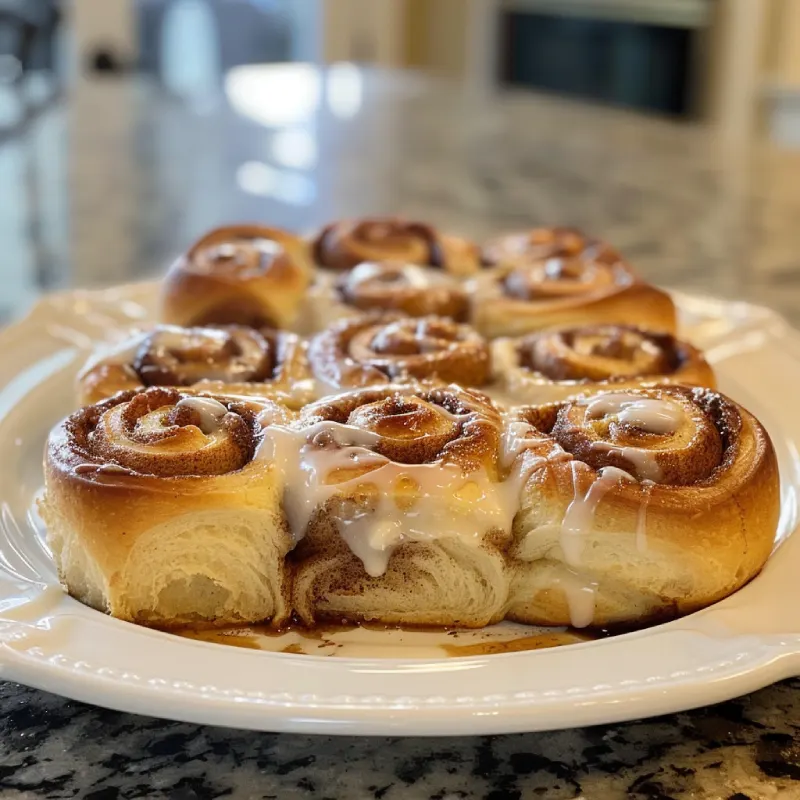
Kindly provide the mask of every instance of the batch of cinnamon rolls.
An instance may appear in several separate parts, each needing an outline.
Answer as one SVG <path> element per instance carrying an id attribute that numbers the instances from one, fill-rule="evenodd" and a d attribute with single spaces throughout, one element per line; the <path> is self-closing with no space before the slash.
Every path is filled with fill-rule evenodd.
<path id="1" fill-rule="evenodd" d="M 76 379 L 79 409 L 51 432 L 45 455 L 46 491 L 40 506 L 63 584 L 74 598 L 122 619 L 157 627 L 355 623 L 479 627 L 506 619 L 537 625 L 596 627 L 644 625 L 692 612 L 731 594 L 758 573 L 773 548 L 779 512 L 779 477 L 774 449 L 761 423 L 734 401 L 716 391 L 713 371 L 698 349 L 676 337 L 676 313 L 669 295 L 641 280 L 616 249 L 571 229 L 538 229 L 502 236 L 481 246 L 420 223 L 388 218 L 335 222 L 308 239 L 263 226 L 233 226 L 210 232 L 176 260 L 160 286 L 160 321 L 95 354 Z"/>

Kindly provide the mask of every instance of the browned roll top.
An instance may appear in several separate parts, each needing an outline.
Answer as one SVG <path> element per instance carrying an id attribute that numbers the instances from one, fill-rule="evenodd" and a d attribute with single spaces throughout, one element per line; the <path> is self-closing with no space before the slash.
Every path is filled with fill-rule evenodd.
<path id="1" fill-rule="evenodd" d="M 509 298 L 529 302 L 580 299 L 593 295 L 604 295 L 634 283 L 635 276 L 618 252 L 608 245 L 570 228 L 539 228 L 526 233 L 512 234 L 492 240 L 484 249 L 484 259 L 487 263 L 506 267 L 499 280 L 502 293 Z"/>
<path id="2" fill-rule="evenodd" d="M 193 245 L 186 255 L 187 266 L 198 273 L 212 273 L 221 278 L 229 277 L 233 279 L 255 278 L 268 274 L 291 273 L 294 269 L 293 260 L 279 239 L 284 233 L 268 227 L 255 225 L 236 225 L 213 230 Z"/>
<path id="3" fill-rule="evenodd" d="M 577 229 L 568 227 L 556 227 L 552 228 L 536 228 L 526 232 L 504 235 L 491 240 L 483 248 L 483 261 L 490 265 L 498 265 L 507 264 L 518 265 L 554 259 L 560 259 L 568 262 L 574 260 L 613 263 L 622 260 L 616 250 L 606 243 L 586 235 Z"/>
<path id="4" fill-rule="evenodd" d="M 310 267 L 307 246 L 303 240 L 286 231 L 258 225 L 234 225 L 213 230 L 200 239 L 181 257 L 174 262 L 167 273 L 162 290 L 161 312 L 163 321 L 187 326 L 200 325 L 238 324 L 255 327 L 268 326 L 282 328 L 294 321 L 308 283 Z"/>
<path id="5" fill-rule="evenodd" d="M 483 467 L 495 473 L 500 433 L 501 417 L 488 398 L 480 393 L 451 386 L 435 388 L 389 386 L 356 390 L 307 406 L 300 418 L 301 427 L 309 427 L 323 421 L 333 421 L 378 435 L 376 441 L 368 446 L 376 452 L 396 462 L 410 464 L 423 464 L 437 462 L 458 464 L 466 473 Z M 328 443 L 322 433 L 322 440 L 315 439 L 316 444 L 324 446 Z"/>
<path id="6" fill-rule="evenodd" d="M 611 466 L 626 471 L 637 480 L 676 486 L 697 485 L 714 481 L 734 458 L 742 421 L 739 410 L 729 399 L 709 389 L 670 386 L 661 388 L 633 389 L 617 392 L 612 391 L 576 400 L 525 409 L 521 416 L 538 430 L 549 435 L 569 454 L 596 470 Z"/>
<path id="7" fill-rule="evenodd" d="M 393 218 L 371 218 L 359 220 L 348 220 L 331 223 L 321 230 L 313 245 L 315 258 L 320 266 L 341 270 L 349 269 L 367 261 L 395 260 L 408 263 L 443 267 L 443 253 L 436 232 L 430 225 Z"/>
<path id="8" fill-rule="evenodd" d="M 468 313 L 468 297 L 466 292 L 452 280 L 448 283 L 434 278 L 430 273 L 416 265 L 394 261 L 364 262 L 341 276 L 337 282 L 336 289 L 343 302 L 351 307 L 366 311 L 399 311 L 414 317 L 437 315 L 463 321 Z"/>
<path id="9" fill-rule="evenodd" d="M 480 253 L 477 245 L 458 237 L 444 235 L 428 224 L 392 217 L 344 220 L 330 224 L 323 228 L 312 244 L 315 259 L 318 265 L 324 268 L 340 270 L 350 269 L 364 262 L 395 261 L 444 269 L 457 274 L 468 274 L 475 271 L 480 265 Z"/>
<path id="10" fill-rule="evenodd" d="M 575 258 L 553 257 L 525 263 L 515 267 L 499 280 L 503 294 L 510 298 L 530 302 L 578 299 L 596 295 L 602 296 L 634 283 L 634 276 L 628 267 L 621 262 L 611 263 Z"/>
<path id="11" fill-rule="evenodd" d="M 313 339 L 309 349 L 309 359 L 315 375 L 334 387 L 356 387 L 402 379 L 430 379 L 478 386 L 487 383 L 490 375 L 490 352 L 486 341 L 470 327 L 437 317 L 416 319 L 391 315 L 367 315 L 360 318 L 341 320 Z"/>
<path id="12" fill-rule="evenodd" d="M 265 381 L 273 375 L 279 361 L 277 334 L 273 331 L 259 331 L 241 326 L 211 327 L 182 329 L 169 326 L 159 326 L 146 337 L 138 349 L 132 363 L 133 368 L 145 386 L 188 386 L 202 380 L 213 380 L 235 383 Z"/>
<path id="13" fill-rule="evenodd" d="M 555 381 L 607 381 L 624 380 L 632 377 L 663 376 L 679 373 L 681 369 L 699 359 L 700 355 L 696 349 L 671 335 L 648 332 L 632 326 L 614 325 L 596 325 L 558 331 L 533 334 L 522 339 L 518 345 L 519 362 L 522 367 Z"/>
<path id="14" fill-rule="evenodd" d="M 122 392 L 103 402 L 83 409 L 70 416 L 65 423 L 66 437 L 56 450 L 63 463 L 71 464 L 75 474 L 89 476 L 101 473 L 147 475 L 164 477 L 220 475 L 239 470 L 251 461 L 261 434 L 254 409 L 225 397 L 200 397 L 165 388 L 150 388 L 140 392 Z"/>

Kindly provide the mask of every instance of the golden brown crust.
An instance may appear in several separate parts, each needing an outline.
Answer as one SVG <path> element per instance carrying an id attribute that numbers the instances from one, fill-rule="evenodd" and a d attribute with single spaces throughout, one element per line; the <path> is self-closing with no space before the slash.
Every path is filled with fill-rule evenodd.
<path id="1" fill-rule="evenodd" d="M 291 414 L 280 405 L 264 399 L 213 397 L 173 389 L 151 388 L 141 392 L 126 392 L 73 414 L 51 432 L 45 456 L 46 491 L 42 507 L 61 574 L 69 591 L 81 600 L 123 619 L 168 626 L 192 620 L 191 597 L 184 617 L 164 617 L 158 609 L 159 584 L 143 585 L 142 569 L 168 574 L 173 563 L 157 561 L 160 547 L 171 548 L 179 576 L 215 574 L 230 587 L 237 579 L 230 565 L 238 559 L 258 559 L 272 575 L 274 595 L 271 605 L 276 623 L 288 616 L 289 585 L 282 559 L 293 544 L 280 512 L 280 483 L 270 459 L 257 456 L 263 437 L 263 425 L 282 420 L 288 423 Z M 250 553 L 198 554 L 184 538 L 196 524 L 198 537 L 215 537 L 214 529 L 224 530 L 231 519 L 235 525 L 264 531 Z M 230 608 L 222 619 L 204 618 L 200 621 L 224 624 L 237 620 Z M 201 593 L 195 600 L 200 606 L 208 599 Z"/>
<path id="2" fill-rule="evenodd" d="M 308 244 L 280 230 L 239 225 L 210 232 L 174 264 L 163 284 L 165 318 L 239 323 L 226 329 L 180 331 L 162 326 L 86 367 L 79 382 L 85 401 L 128 390 L 73 415 L 52 433 L 46 455 L 46 493 L 42 506 L 62 580 L 78 599 L 124 619 L 162 626 L 286 619 L 292 610 L 309 626 L 324 620 L 377 621 L 388 624 L 481 626 L 506 618 L 537 624 L 640 624 L 694 611 L 734 591 L 758 572 L 771 550 L 780 506 L 776 457 L 764 429 L 749 413 L 715 391 L 651 384 L 678 381 L 713 386 L 713 372 L 697 350 L 671 336 L 676 312 L 668 295 L 642 282 L 613 247 L 568 228 L 540 229 L 492 241 L 484 249 L 420 223 L 378 218 L 333 223 L 316 237 L 317 284 L 307 296 L 311 256 Z M 513 402 L 572 399 L 501 412 L 479 391 L 441 383 L 503 388 Z M 338 320 L 306 346 L 297 336 L 262 327 L 297 324 L 296 330 L 317 331 L 326 312 L 338 317 L 365 311 L 361 316 Z M 485 337 L 526 335 L 524 339 L 487 344 Z M 267 395 L 303 409 L 295 415 Z M 468 312 L 480 333 L 459 323 Z"/>
<path id="3" fill-rule="evenodd" d="M 274 397 L 292 406 L 306 402 L 311 397 L 310 377 L 304 345 L 296 335 L 281 331 L 233 326 L 182 328 L 176 326 L 160 325 L 149 331 L 138 333 L 120 343 L 110 352 L 93 357 L 77 376 L 78 392 L 81 404 L 91 404 L 110 397 L 118 391 L 139 389 L 149 386 L 195 386 L 201 390 L 226 394 L 245 394 Z"/>
<path id="4" fill-rule="evenodd" d="M 442 234 L 431 226 L 424 223 L 392 217 L 337 221 L 324 227 L 315 238 L 312 245 L 315 260 L 320 267 L 337 270 L 348 270 L 364 262 L 392 260 L 412 264 L 440 268 L 455 275 L 466 276 L 477 272 L 480 267 L 480 254 L 478 246 L 461 238 Z"/>
<path id="5" fill-rule="evenodd" d="M 759 571 L 772 550 L 779 512 L 779 484 L 775 452 L 765 430 L 752 415 L 722 395 L 707 389 L 680 387 L 659 387 L 601 394 L 562 403 L 519 409 L 515 421 L 528 426 L 528 448 L 520 448 L 530 470 L 515 528 L 516 573 L 509 618 L 534 624 L 569 624 L 575 610 L 568 584 L 577 580 L 594 593 L 591 624 L 637 623 L 687 613 L 712 603 L 736 590 Z M 619 399 L 641 404 L 626 415 Z M 678 413 L 661 416 L 665 402 Z M 648 409 L 641 401 L 657 403 Z"/>
<path id="6" fill-rule="evenodd" d="M 215 229 L 204 236 L 171 266 L 164 280 L 161 299 L 161 318 L 166 322 L 185 326 L 235 324 L 257 327 L 287 328 L 294 320 L 309 282 L 311 270 L 307 246 L 301 238 L 282 230 L 258 225 L 237 225 Z"/>
<path id="7" fill-rule="evenodd" d="M 468 326 L 437 317 L 415 319 L 393 314 L 370 314 L 355 318 L 340 320 L 312 339 L 309 348 L 309 360 L 313 374 L 328 390 L 388 383 L 392 381 L 427 380 L 445 383 L 454 382 L 464 385 L 481 386 L 489 381 L 491 370 L 491 359 L 489 345 Z"/>
<path id="8" fill-rule="evenodd" d="M 493 344 L 493 360 L 496 377 L 512 401 L 542 403 L 563 399 L 572 394 L 629 388 L 649 384 L 675 383 L 715 388 L 713 371 L 699 350 L 669 334 L 649 332 L 629 325 L 591 325 L 575 328 L 535 333 L 519 339 L 498 339 Z"/>
<path id="9" fill-rule="evenodd" d="M 85 407 L 68 417 L 55 432 L 48 449 L 48 458 L 62 472 L 70 472 L 84 480 L 105 483 L 108 476 L 149 477 L 183 477 L 219 475 L 239 470 L 252 459 L 261 433 L 257 417 L 266 407 L 283 416 L 289 414 L 280 405 L 262 398 L 249 400 L 173 388 L 151 387 L 141 391 L 125 391 L 94 405 Z M 203 398 L 213 400 L 221 408 L 219 418 L 212 421 L 202 415 L 200 405 L 187 401 Z"/>

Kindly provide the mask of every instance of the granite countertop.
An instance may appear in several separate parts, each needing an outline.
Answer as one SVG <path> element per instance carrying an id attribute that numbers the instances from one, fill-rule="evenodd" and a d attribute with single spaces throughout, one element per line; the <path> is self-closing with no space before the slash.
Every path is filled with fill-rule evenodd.
<path id="1" fill-rule="evenodd" d="M 24 135 L 0 144 L 0 230 L 3 236 L 1 320 L 16 317 L 43 292 L 71 286 L 108 285 L 158 274 L 170 258 L 210 225 L 250 218 L 303 231 L 334 217 L 371 212 L 406 212 L 476 238 L 534 223 L 578 225 L 617 244 L 646 278 L 671 286 L 772 305 L 800 323 L 800 192 L 800 155 L 752 143 L 726 144 L 704 128 L 521 93 L 487 97 L 467 96 L 448 84 L 413 76 L 361 71 L 346 65 L 323 74 L 302 64 L 239 70 L 220 87 L 178 98 L 141 79 L 86 80 L 76 85 L 68 98 L 40 116 Z M 0 685 L 0 796 L 11 798 L 304 798 L 431 798 L 436 800 L 542 798 L 739 800 L 800 797 L 800 679 L 722 705 L 649 721 L 546 734 L 436 739 L 361 739 L 259 734 L 168 722 L 102 710 L 8 683 Z"/>
<path id="2" fill-rule="evenodd" d="M 800 680 L 793 680 L 711 708 L 645 721 L 561 732 L 485 737 L 404 739 L 309 736 L 245 732 L 164 721 L 103 710 L 11 684 L 0 685 L 0 750 L 0 785 L 3 798 L 80 798 L 84 800 L 114 800 L 132 798 L 183 800 L 327 798 L 341 800 L 418 798 L 422 800 L 518 800 L 537 797 L 546 800 L 683 800 L 800 799 Z"/>

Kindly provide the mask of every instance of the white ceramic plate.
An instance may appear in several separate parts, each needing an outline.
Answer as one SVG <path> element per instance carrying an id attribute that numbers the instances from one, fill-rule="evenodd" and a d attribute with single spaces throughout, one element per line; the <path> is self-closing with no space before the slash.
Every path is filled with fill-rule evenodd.
<path id="1" fill-rule="evenodd" d="M 154 287 L 141 285 L 102 292 L 75 292 L 42 301 L 28 318 L 0 333 L 0 454 L 0 657 L 1 677 L 112 708 L 176 719 L 266 730 L 359 734 L 482 734 L 572 727 L 660 714 L 724 700 L 800 672 L 800 536 L 794 536 L 800 480 L 800 416 L 795 407 L 800 388 L 800 336 L 769 310 L 676 294 L 689 337 L 709 351 L 724 391 L 755 412 L 770 431 L 778 451 L 782 476 L 783 508 L 776 550 L 761 576 L 735 595 L 706 610 L 673 623 L 622 636 L 550 649 L 454 658 L 441 645 L 454 643 L 437 633 L 347 631 L 313 642 L 285 639 L 267 647 L 319 653 L 267 652 L 180 638 L 111 619 L 68 598 L 59 587 L 34 508 L 41 485 L 41 454 L 49 427 L 74 408 L 73 375 L 95 341 L 118 337 L 124 329 L 148 319 Z M 503 625 L 486 633 L 464 635 L 463 646 L 492 637 L 519 638 L 519 627 Z"/>

